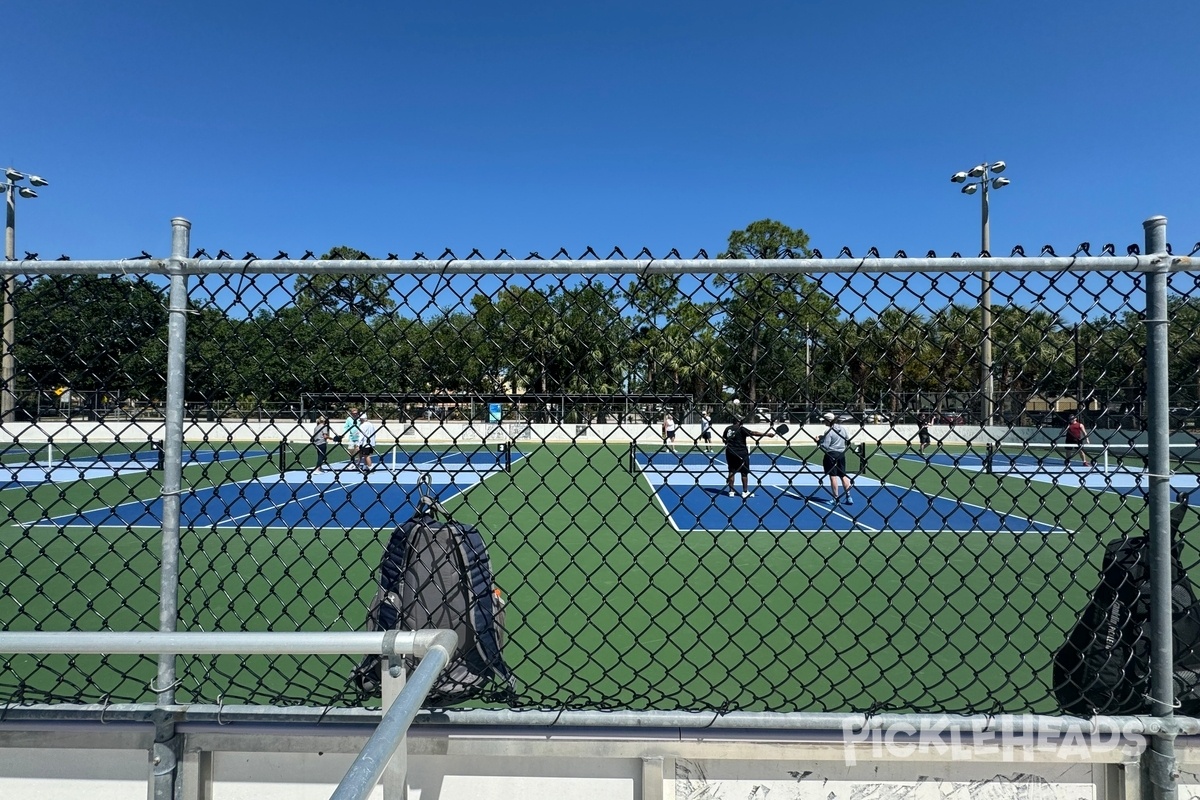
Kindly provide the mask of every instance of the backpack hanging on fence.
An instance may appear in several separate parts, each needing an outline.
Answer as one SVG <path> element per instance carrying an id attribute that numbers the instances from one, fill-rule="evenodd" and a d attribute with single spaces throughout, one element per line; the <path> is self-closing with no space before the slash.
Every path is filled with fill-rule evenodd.
<path id="1" fill-rule="evenodd" d="M 509 701 L 515 694 L 515 679 L 503 660 L 504 616 L 503 602 L 495 585 L 484 540 L 476 528 L 454 521 L 433 498 L 422 496 L 415 516 L 393 532 L 380 564 L 378 591 L 368 610 L 366 630 L 390 630 L 451 629 L 458 634 L 458 647 L 426 698 L 425 706 L 442 706 L 477 698 Z M 355 669 L 350 680 L 362 699 L 380 696 L 382 657 L 378 655 L 366 655 Z M 411 672 L 418 660 L 407 656 L 404 669 Z"/>
<path id="2" fill-rule="evenodd" d="M 1064 712 L 1079 716 L 1149 714 L 1151 693 L 1150 560 L 1149 537 L 1137 536 L 1109 543 L 1104 554 L 1099 584 L 1060 650 L 1055 654 L 1053 666 L 1054 692 Z M 1200 711 L 1200 606 L 1193 586 L 1180 561 L 1180 527 L 1188 509 L 1187 495 L 1182 495 L 1171 516 L 1172 562 L 1172 612 L 1175 698 L 1181 714 L 1195 717 Z"/>

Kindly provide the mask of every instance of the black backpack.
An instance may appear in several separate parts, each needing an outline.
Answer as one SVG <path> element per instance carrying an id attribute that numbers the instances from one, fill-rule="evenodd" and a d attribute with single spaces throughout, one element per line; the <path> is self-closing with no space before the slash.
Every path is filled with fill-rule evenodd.
<path id="1" fill-rule="evenodd" d="M 1099 584 L 1053 661 L 1054 692 L 1064 712 L 1078 716 L 1150 714 L 1150 677 L 1151 643 L 1149 589 L 1149 537 L 1137 536 L 1109 543 L 1104 554 Z M 1196 716 L 1200 709 L 1200 608 L 1194 588 L 1180 561 L 1180 529 L 1188 508 L 1187 496 L 1182 494 L 1171 516 L 1172 554 L 1172 609 L 1174 648 L 1174 691 L 1181 715 Z"/>
<path id="2" fill-rule="evenodd" d="M 450 629 L 458 633 L 458 647 L 426 698 L 425 706 L 442 706 L 478 698 L 511 703 L 515 695 L 515 679 L 503 659 L 504 603 L 494 585 L 490 560 L 482 537 L 476 528 L 454 521 L 432 498 L 423 497 L 413 518 L 394 530 L 380 564 L 378 590 L 368 609 L 367 631 L 390 630 Z M 350 680 L 361 700 L 381 695 L 381 655 L 366 655 L 355 669 Z M 407 656 L 404 668 L 410 672 L 418 660 Z"/>

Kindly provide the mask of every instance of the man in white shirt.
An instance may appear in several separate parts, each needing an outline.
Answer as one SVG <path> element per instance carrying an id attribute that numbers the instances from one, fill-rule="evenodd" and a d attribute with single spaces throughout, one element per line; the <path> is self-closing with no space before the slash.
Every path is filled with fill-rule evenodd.
<path id="1" fill-rule="evenodd" d="M 373 456 L 376 446 L 377 427 L 368 415 L 364 414 L 358 418 L 358 449 L 357 454 L 361 471 L 367 472 L 373 468 Z"/>

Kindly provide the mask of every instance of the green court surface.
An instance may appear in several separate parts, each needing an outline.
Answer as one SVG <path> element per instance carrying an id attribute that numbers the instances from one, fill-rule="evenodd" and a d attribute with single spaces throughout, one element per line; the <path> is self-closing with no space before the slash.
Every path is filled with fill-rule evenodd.
<path id="1" fill-rule="evenodd" d="M 908 517 L 883 530 L 816 528 L 774 531 L 748 525 L 718 531 L 678 529 L 642 471 L 631 468 L 629 445 L 519 443 L 511 471 L 497 470 L 443 501 L 456 518 L 476 525 L 489 540 L 494 571 L 508 604 L 505 655 L 519 681 L 522 706 L 551 708 L 800 711 L 1056 712 L 1049 663 L 1095 583 L 1104 542 L 1143 531 L 1146 505 L 1140 495 L 997 474 L 911 457 L 907 448 L 869 448 L 861 482 L 1035 520 L 1054 532 L 1022 533 L 916 525 Z M 7 517 L 0 567 L 9 584 L 0 602 L 0 620 L 9 630 L 154 630 L 158 624 L 160 535 L 148 525 L 34 524 L 77 512 L 157 500 L 162 474 L 151 470 L 96 480 L 11 486 L 0 494 Z M 398 502 L 361 509 L 362 525 L 193 524 L 183 521 L 180 602 L 180 630 L 361 630 L 379 559 L 391 528 L 411 515 L 412 505 Z M 178 661 L 178 701 L 318 705 L 356 702 L 345 689 L 352 657 L 182 657 Z M 155 657 L 17 656 L 6 661 L 0 691 L 13 701 L 150 702 Z M 193 463 L 184 467 L 185 490 L 228 504 L 255 483 L 295 486 L 327 499 L 327 490 L 283 476 L 265 452 Z M 811 450 L 776 448 L 773 455 L 811 457 Z"/>

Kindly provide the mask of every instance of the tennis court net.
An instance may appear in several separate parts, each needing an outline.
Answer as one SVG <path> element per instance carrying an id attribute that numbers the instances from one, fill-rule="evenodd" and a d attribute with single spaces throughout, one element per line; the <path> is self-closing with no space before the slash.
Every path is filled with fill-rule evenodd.
<path id="1" fill-rule="evenodd" d="M 724 469 L 725 449 L 723 445 L 695 446 L 684 444 L 673 449 L 660 442 L 632 441 L 629 446 L 627 461 L 629 471 L 635 474 L 648 469 L 675 473 L 707 470 L 718 464 Z M 763 444 L 759 443 L 750 448 L 750 464 L 752 469 L 782 472 L 808 472 L 823 474 L 823 453 L 815 444 Z M 862 443 L 853 443 L 847 454 L 847 469 L 853 472 L 865 472 L 868 460 L 867 446 Z"/>
<path id="2" fill-rule="evenodd" d="M 327 445 L 322 459 L 318 445 L 312 443 L 283 441 L 278 449 L 278 464 L 281 471 L 298 469 L 312 471 L 322 468 L 337 470 L 351 468 L 384 468 L 394 471 L 417 470 L 465 470 L 488 471 L 499 469 L 507 471 L 512 468 L 512 447 L 508 442 L 488 443 L 475 442 L 446 444 L 422 442 L 415 443 L 381 442 L 371 453 L 369 466 L 362 452 L 352 445 L 338 444 Z"/>
<path id="3" fill-rule="evenodd" d="M 1002 442 L 988 445 L 985 466 L 987 472 L 1004 474 L 1053 473 L 1084 470 L 1106 473 L 1125 472 L 1140 473 L 1148 470 L 1149 445 L 1137 443 L 1104 443 L 1088 444 Z M 1168 449 L 1171 473 L 1200 473 L 1200 444 L 1171 444 Z"/>
<path id="4" fill-rule="evenodd" d="M 161 466 L 163 452 L 162 443 L 156 440 L 133 442 L 112 441 L 94 442 L 21 439 L 0 445 L 0 465 L 11 469 L 40 467 L 49 470 L 61 467 L 93 467 L 143 469 L 157 468 Z"/>

